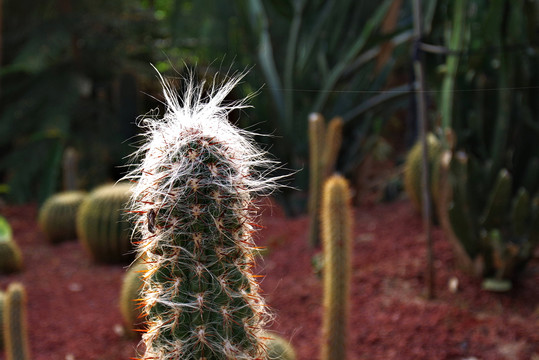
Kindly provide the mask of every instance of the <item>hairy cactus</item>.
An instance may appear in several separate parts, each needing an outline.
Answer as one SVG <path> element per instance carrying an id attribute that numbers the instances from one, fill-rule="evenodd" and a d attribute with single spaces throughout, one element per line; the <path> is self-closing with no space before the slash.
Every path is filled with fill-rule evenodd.
<path id="1" fill-rule="evenodd" d="M 23 263 L 22 255 L 18 245 L 13 239 L 11 227 L 7 221 L 4 217 L 0 216 L 0 273 L 11 273 L 19 271 L 22 269 Z"/>
<path id="2" fill-rule="evenodd" d="M 422 146 L 420 141 L 418 141 L 409 152 L 406 158 L 404 170 L 404 188 L 414 207 L 419 212 L 421 212 L 422 206 L 422 159 Z M 437 163 L 442 152 L 442 147 L 440 142 L 433 133 L 429 133 L 427 137 L 430 179 L 432 199 L 436 204 L 438 193 Z"/>
<path id="3" fill-rule="evenodd" d="M 324 261 L 323 279 L 324 289 L 323 303 L 324 307 L 323 323 L 322 360 L 346 359 L 346 330 L 348 317 L 349 287 L 351 268 L 351 262 L 350 255 L 352 251 L 352 244 L 351 235 L 352 231 L 351 196 L 348 183 L 342 176 L 335 175 L 329 178 L 324 186 L 322 205 L 322 234 Z"/>
<path id="4" fill-rule="evenodd" d="M 27 326 L 26 305 L 27 297 L 26 292 L 22 284 L 18 283 L 11 283 L 6 292 L 2 309 L 3 315 L 3 323 L 4 343 L 7 360 L 26 360 L 30 358 L 30 354 L 27 336 Z"/>
<path id="5" fill-rule="evenodd" d="M 146 350 L 143 359 L 253 359 L 264 357 L 264 339 L 261 335 L 267 316 L 265 303 L 258 290 L 259 286 L 252 273 L 253 261 L 253 234 L 256 229 L 253 195 L 272 187 L 276 179 L 263 179 L 263 168 L 272 164 L 254 144 L 252 135 L 231 125 L 227 120 L 227 115 L 231 110 L 243 107 L 241 103 L 222 105 L 222 101 L 240 79 L 235 78 L 213 90 L 207 99 L 202 99 L 202 90 L 189 82 L 181 102 L 168 83 L 163 80 L 164 94 L 168 107 L 163 119 L 144 119 L 142 125 L 146 130 L 147 141 L 133 156 L 144 160 L 126 177 L 136 182 L 133 193 L 132 212 L 138 215 L 137 230 L 142 235 L 138 247 L 138 255 L 145 258 L 148 269 L 144 277 L 143 298 L 148 330 L 142 335 Z"/>
<path id="6" fill-rule="evenodd" d="M 289 341 L 278 335 L 274 333 L 267 332 L 264 336 L 268 338 L 267 343 L 267 351 L 266 360 L 295 360 L 296 356 L 295 351 Z"/>
<path id="7" fill-rule="evenodd" d="M 104 185 L 94 190 L 88 195 L 80 206 L 76 219 L 77 233 L 82 244 L 95 261 L 109 263 L 123 263 L 131 261 L 135 255 L 130 239 L 133 225 L 129 219 L 127 208 L 131 195 L 129 183 L 119 183 L 114 185 Z"/>
<path id="8" fill-rule="evenodd" d="M 68 191 L 56 194 L 47 199 L 40 209 L 38 217 L 38 224 L 48 240 L 52 243 L 58 243 L 65 240 L 75 239 L 77 235 L 76 230 L 76 217 L 78 209 L 87 194 L 82 191 Z"/>
<path id="9" fill-rule="evenodd" d="M 124 322 L 125 329 L 130 336 L 135 334 L 134 330 L 138 330 L 144 328 L 145 322 L 142 306 L 142 289 L 144 282 L 142 277 L 147 267 L 143 262 L 137 260 L 129 269 L 125 275 L 122 284 L 120 296 L 120 308 Z"/>

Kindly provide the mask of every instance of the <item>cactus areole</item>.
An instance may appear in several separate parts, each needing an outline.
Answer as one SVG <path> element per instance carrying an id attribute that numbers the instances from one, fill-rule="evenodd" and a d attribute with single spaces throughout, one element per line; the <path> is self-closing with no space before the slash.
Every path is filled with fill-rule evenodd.
<path id="1" fill-rule="evenodd" d="M 182 97 L 178 96 L 169 84 L 161 77 L 167 109 L 162 118 L 144 118 L 139 125 L 145 129 L 145 141 L 133 156 L 142 160 L 127 177 L 134 181 L 131 209 L 138 220 L 135 232 L 139 232 L 138 256 L 146 261 L 148 269 L 144 277 L 143 304 L 148 322 L 143 338 L 145 349 L 144 359 L 261 359 L 265 357 L 262 329 L 268 318 L 264 300 L 259 293 L 259 286 L 251 272 L 253 265 L 253 234 L 256 228 L 253 200 L 255 194 L 266 193 L 275 185 L 275 179 L 264 179 L 273 162 L 256 147 L 251 134 L 230 124 L 226 117 L 231 110 L 244 107 L 244 103 L 223 104 L 224 98 L 239 81 L 240 76 L 218 86 L 212 86 L 206 98 L 201 87 L 194 86 L 190 80 Z"/>

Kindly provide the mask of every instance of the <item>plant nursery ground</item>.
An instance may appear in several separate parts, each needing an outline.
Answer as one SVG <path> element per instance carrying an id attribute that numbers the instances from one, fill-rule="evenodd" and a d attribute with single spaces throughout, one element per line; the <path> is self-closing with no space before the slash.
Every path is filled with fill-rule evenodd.
<path id="1" fill-rule="evenodd" d="M 450 247 L 439 229 L 434 228 L 436 283 L 436 298 L 428 301 L 424 296 L 425 247 L 420 217 L 406 199 L 390 203 L 369 202 L 355 209 L 354 244 L 348 355 L 347 359 L 468 359 L 539 359 L 539 259 L 535 258 L 512 291 L 502 294 L 481 291 L 480 282 L 455 269 Z M 137 355 L 138 339 L 125 336 L 118 301 L 125 266 L 95 265 L 76 240 L 55 245 L 48 244 L 36 224 L 37 209 L 35 205 L 3 206 L 0 211 L 11 222 L 15 238 L 23 252 L 25 268 L 21 273 L 0 276 L 0 288 L 5 289 L 10 282 L 22 282 L 28 291 L 28 330 L 32 360 L 111 360 L 128 359 Z M 317 251 L 308 247 L 308 221 L 306 217 L 286 219 L 278 206 L 266 207 L 261 219 L 264 228 L 258 235 L 259 243 L 268 247 L 268 252 L 260 262 L 257 271 L 265 276 L 261 285 L 276 317 L 271 329 L 291 340 L 300 360 L 318 359 L 321 338 L 322 294 L 321 281 L 310 263 Z"/>

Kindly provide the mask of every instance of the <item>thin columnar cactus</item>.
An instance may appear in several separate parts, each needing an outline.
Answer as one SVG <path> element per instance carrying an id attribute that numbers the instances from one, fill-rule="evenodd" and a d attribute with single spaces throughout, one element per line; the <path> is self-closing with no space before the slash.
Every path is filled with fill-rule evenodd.
<path id="1" fill-rule="evenodd" d="M 338 159 L 338 155 L 341 148 L 342 142 L 342 133 L 344 124 L 342 117 L 333 117 L 329 122 L 326 130 L 324 147 L 323 152 L 323 178 L 326 179 L 330 176 L 335 172 L 336 164 Z"/>
<path id="2" fill-rule="evenodd" d="M 144 276 L 143 300 L 148 325 L 143 337 L 146 349 L 142 359 L 255 359 L 264 357 L 263 327 L 268 318 L 268 312 L 253 273 L 253 234 L 256 229 L 253 195 L 274 187 L 275 179 L 263 179 L 273 163 L 255 146 L 251 134 L 235 127 L 227 121 L 227 114 L 232 110 L 244 107 L 242 103 L 222 105 L 224 98 L 238 82 L 240 78 L 234 78 L 212 89 L 208 98 L 202 98 L 202 89 L 189 82 L 181 101 L 168 83 L 162 78 L 167 111 L 162 119 L 145 118 L 140 125 L 146 129 L 146 141 L 133 156 L 144 160 L 126 177 L 135 181 L 131 209 L 139 221 L 135 232 L 142 234 L 137 253 L 145 259 L 148 269 Z"/>
<path id="3" fill-rule="evenodd" d="M 352 231 L 351 196 L 348 183 L 343 176 L 335 175 L 328 179 L 324 185 L 322 204 L 322 234 L 324 261 L 323 279 L 324 289 L 323 303 L 324 307 L 323 323 L 322 360 L 346 359 L 346 336 L 349 301 L 349 288 L 351 268 L 351 262 L 350 255 L 352 251 L 352 244 L 351 235 Z"/>
<path id="4" fill-rule="evenodd" d="M 309 156 L 310 160 L 309 177 L 309 216 L 310 220 L 309 239 L 310 245 L 314 247 L 318 246 L 320 242 L 319 229 L 319 219 L 321 192 L 323 181 L 323 152 L 325 133 L 325 124 L 324 117 L 320 114 L 314 113 L 309 116 Z"/>
<path id="5" fill-rule="evenodd" d="M 18 283 L 12 283 L 8 288 L 5 296 L 2 310 L 3 314 L 3 328 L 6 357 L 7 360 L 28 360 L 30 357 L 27 335 L 27 326 L 26 305 L 27 297 L 26 292 L 22 284 Z"/>

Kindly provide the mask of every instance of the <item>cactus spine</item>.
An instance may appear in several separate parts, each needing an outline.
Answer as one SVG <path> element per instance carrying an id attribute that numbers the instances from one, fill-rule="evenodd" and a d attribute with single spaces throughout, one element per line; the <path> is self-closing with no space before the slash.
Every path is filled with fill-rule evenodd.
<path id="1" fill-rule="evenodd" d="M 77 235 L 76 230 L 76 216 L 78 209 L 87 194 L 82 191 L 67 191 L 61 193 L 55 194 L 45 201 L 39 212 L 38 219 L 38 223 L 41 229 L 47 238 L 52 243 L 58 243 L 65 240 L 75 239 Z"/>
<path id="2" fill-rule="evenodd" d="M 3 328 L 5 344 L 6 360 L 26 360 L 30 358 L 27 336 L 27 327 L 26 304 L 27 299 L 26 292 L 22 284 L 18 283 L 12 283 L 8 288 L 5 296 L 2 310 L 3 314 Z"/>
<path id="3" fill-rule="evenodd" d="M 240 79 L 236 78 L 216 88 L 207 99 L 202 99 L 202 90 L 189 83 L 181 103 L 169 84 L 163 80 L 164 94 L 168 108 L 163 119 L 144 119 L 142 125 L 146 130 L 147 142 L 133 155 L 144 160 L 127 177 L 136 181 L 133 194 L 132 210 L 138 217 L 137 231 L 142 237 L 138 247 L 138 255 L 146 259 L 148 269 L 144 277 L 143 297 L 148 326 L 142 338 L 146 348 L 143 359 L 254 359 L 264 357 L 264 342 L 262 328 L 267 318 L 267 311 L 253 274 L 253 235 L 255 228 L 252 195 L 273 186 L 274 179 L 263 179 L 259 168 L 272 164 L 254 145 L 250 134 L 231 125 L 226 118 L 229 111 L 244 106 L 239 103 L 225 106 L 220 104 Z"/>
<path id="4" fill-rule="evenodd" d="M 351 235 L 352 231 L 351 196 L 348 183 L 342 176 L 335 175 L 329 178 L 324 186 L 322 205 L 322 234 L 324 258 L 324 268 L 323 275 L 324 293 L 323 300 L 324 308 L 323 325 L 322 360 L 346 359 L 346 331 L 348 315 L 349 287 L 351 268 L 351 262 L 350 255 L 352 251 Z"/>
<path id="5" fill-rule="evenodd" d="M 131 195 L 130 188 L 130 184 L 124 183 L 120 183 L 113 185 L 104 185 L 94 190 L 88 195 L 80 206 L 76 220 L 77 232 L 79 239 L 86 250 L 92 256 L 95 261 L 109 263 L 119 263 L 131 261 L 133 257 L 133 247 L 130 240 L 132 225 L 127 216 L 127 208 Z"/>

